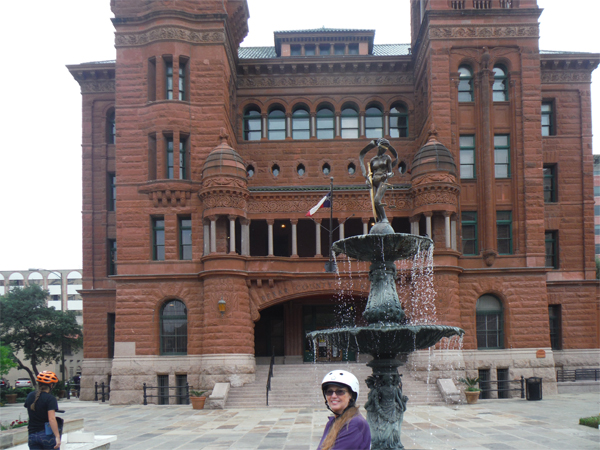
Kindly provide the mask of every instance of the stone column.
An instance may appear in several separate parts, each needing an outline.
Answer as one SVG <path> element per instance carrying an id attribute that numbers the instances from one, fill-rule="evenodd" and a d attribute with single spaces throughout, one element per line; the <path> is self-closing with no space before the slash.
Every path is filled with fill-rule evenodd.
<path id="1" fill-rule="evenodd" d="M 453 215 L 451 221 L 451 248 L 456 251 L 457 251 L 457 224 L 456 215 Z"/>
<path id="2" fill-rule="evenodd" d="M 311 138 L 315 138 L 316 136 L 316 113 L 312 112 L 310 114 L 310 136 Z"/>
<path id="3" fill-rule="evenodd" d="M 370 218 L 366 217 L 368 218 L 362 217 L 364 218 L 361 218 L 363 226 L 363 234 L 368 234 L 368 224 L 370 220 Z"/>
<path id="4" fill-rule="evenodd" d="M 420 235 L 419 224 L 420 219 L 420 215 L 417 215 L 410 218 L 411 232 L 411 234 L 418 235 Z"/>
<path id="5" fill-rule="evenodd" d="M 426 220 L 426 233 L 429 238 L 433 238 L 432 235 L 432 212 L 426 212 L 424 213 Z"/>
<path id="6" fill-rule="evenodd" d="M 292 228 L 292 257 L 298 257 L 297 250 L 297 227 L 298 219 L 290 219 L 291 224 Z"/>
<path id="7" fill-rule="evenodd" d="M 321 251 L 321 219 L 315 219 L 316 244 L 315 253 L 315 257 L 319 257 L 322 256 Z"/>
<path id="8" fill-rule="evenodd" d="M 264 114 L 261 114 L 262 124 L 262 137 L 263 139 L 267 139 L 268 137 L 268 131 L 267 126 L 268 120 L 267 122 L 268 117 L 266 113 L 262 113 Z"/>
<path id="9" fill-rule="evenodd" d="M 341 130 L 340 132 L 341 126 L 341 113 L 336 111 L 335 114 L 335 137 L 340 137 L 341 135 Z"/>
<path id="10" fill-rule="evenodd" d="M 342 222 L 340 223 L 339 224 L 339 238 L 340 240 L 345 238 L 345 230 L 344 223 Z"/>
<path id="11" fill-rule="evenodd" d="M 445 228 L 445 242 L 446 248 L 450 248 L 451 246 L 451 239 L 450 218 L 450 213 L 446 211 L 447 212 L 444 212 L 445 225 L 444 230 Z"/>
<path id="12" fill-rule="evenodd" d="M 229 215 L 228 218 L 230 222 L 229 226 L 230 230 L 229 237 L 230 237 L 229 248 L 229 252 L 231 253 L 235 253 L 235 243 L 236 239 L 235 228 L 235 224 L 236 216 Z"/>
<path id="13" fill-rule="evenodd" d="M 365 135 L 365 113 L 364 111 L 360 111 L 359 114 L 359 137 L 364 137 Z"/>
<path id="14" fill-rule="evenodd" d="M 384 137 L 388 137 L 390 136 L 389 119 L 389 111 L 385 111 L 383 117 L 383 130 Z"/>
<path id="15" fill-rule="evenodd" d="M 205 220 L 203 222 L 203 244 L 204 254 L 205 256 L 210 254 L 210 223 Z"/>
<path id="16" fill-rule="evenodd" d="M 287 112 L 285 116 L 286 118 L 286 138 L 291 138 L 292 136 L 292 114 L 288 112 Z"/>
<path id="17" fill-rule="evenodd" d="M 211 216 L 209 217 L 210 223 L 210 249 L 211 253 L 215 253 L 217 251 L 216 246 L 216 223 L 217 217 L 215 216 Z"/>
<path id="18" fill-rule="evenodd" d="M 243 256 L 250 256 L 250 242 L 249 228 L 250 220 L 245 218 L 240 218 L 241 228 L 241 250 Z"/>
<path id="19" fill-rule="evenodd" d="M 273 256 L 273 229 L 274 221 L 273 219 L 269 219 L 267 220 L 268 228 L 268 256 Z"/>

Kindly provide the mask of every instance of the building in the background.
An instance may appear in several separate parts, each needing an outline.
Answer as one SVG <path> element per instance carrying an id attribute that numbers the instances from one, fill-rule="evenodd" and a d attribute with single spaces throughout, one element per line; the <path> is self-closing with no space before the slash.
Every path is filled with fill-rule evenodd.
<path id="1" fill-rule="evenodd" d="M 82 298 L 78 291 L 82 290 L 82 269 L 60 270 L 30 269 L 17 271 L 0 271 L 0 296 L 16 288 L 24 287 L 35 284 L 50 292 L 47 301 L 48 306 L 63 311 L 76 311 L 78 324 L 83 325 L 82 306 Z M 83 349 L 73 353 L 67 348 L 64 357 L 65 370 L 64 371 L 65 379 L 68 379 L 81 372 L 83 360 Z M 26 371 L 12 369 L 6 377 L 13 386 L 15 380 L 19 377 L 29 377 Z M 52 366 L 40 365 L 39 370 L 51 370 L 61 376 L 63 372 L 60 361 Z"/>
<path id="2" fill-rule="evenodd" d="M 594 164 L 593 168 L 594 178 L 594 218 L 595 240 L 595 253 L 597 258 L 600 258 L 600 154 L 596 154 L 594 157 Z"/>
<path id="3" fill-rule="evenodd" d="M 187 384 L 208 389 L 221 380 L 238 386 L 254 379 L 255 363 L 275 353 L 288 363 L 352 360 L 358 356 L 321 341 L 315 353 L 305 337 L 307 332 L 343 323 L 359 323 L 368 288 L 368 267 L 357 262 L 337 276 L 323 270 L 329 255 L 329 210 L 322 210 L 309 219 L 305 213 L 326 194 L 334 176 L 333 240 L 367 232 L 374 218 L 358 154 L 371 139 L 386 137 L 398 151 L 400 163 L 385 199 L 389 220 L 396 231 L 431 236 L 435 245 L 436 307 L 439 322 L 465 329 L 464 348 L 448 353 L 453 367 L 494 381 L 541 375 L 546 393 L 556 392 L 555 369 L 597 366 L 599 357 L 599 287 L 595 277 L 590 75 L 600 62 L 599 54 L 539 50 L 539 9 L 535 0 L 411 0 L 411 17 L 386 17 L 381 26 L 411 27 L 411 43 L 378 46 L 373 29 L 315 29 L 275 32 L 273 47 L 239 47 L 248 31 L 248 6 L 245 0 L 195 0 L 175 2 L 113 0 L 116 60 L 68 66 L 81 88 L 83 120 L 83 286 L 85 338 L 82 397 L 92 398 L 94 382 L 110 381 L 112 403 L 141 403 L 143 383 L 164 388 Z M 407 302 L 408 316 L 419 316 L 419 310 Z M 439 372 L 416 374 L 434 381 Z M 345 308 L 334 306 L 341 295 Z"/>

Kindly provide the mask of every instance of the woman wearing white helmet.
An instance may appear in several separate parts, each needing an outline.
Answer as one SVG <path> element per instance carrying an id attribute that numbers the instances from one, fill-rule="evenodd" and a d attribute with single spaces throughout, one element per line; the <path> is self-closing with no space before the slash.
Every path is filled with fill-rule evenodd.
<path id="1" fill-rule="evenodd" d="M 359 392 L 359 383 L 356 377 L 349 372 L 342 370 L 337 370 L 327 373 L 322 382 L 322 390 L 327 408 L 334 413 L 334 417 L 330 417 L 317 450 L 369 450 L 371 442 L 371 436 L 369 426 L 366 420 L 360 413 L 356 402 Z"/>

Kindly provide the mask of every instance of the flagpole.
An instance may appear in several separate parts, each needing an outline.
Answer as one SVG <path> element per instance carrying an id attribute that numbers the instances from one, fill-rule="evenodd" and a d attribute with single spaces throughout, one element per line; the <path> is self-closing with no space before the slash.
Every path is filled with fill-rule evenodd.
<path id="1" fill-rule="evenodd" d="M 331 263 L 333 261 L 332 254 L 332 244 L 333 226 L 332 222 L 333 210 L 333 177 L 330 177 L 330 210 L 329 231 L 329 259 Z"/>

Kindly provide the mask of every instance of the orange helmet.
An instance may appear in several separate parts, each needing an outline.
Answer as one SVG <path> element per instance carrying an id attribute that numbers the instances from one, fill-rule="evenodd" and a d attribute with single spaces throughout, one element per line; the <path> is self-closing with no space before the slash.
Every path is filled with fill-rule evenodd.
<path id="1" fill-rule="evenodd" d="M 54 373 L 50 371 L 43 371 L 38 374 L 36 378 L 38 382 L 46 384 L 56 383 L 59 381 L 55 373 Z"/>

